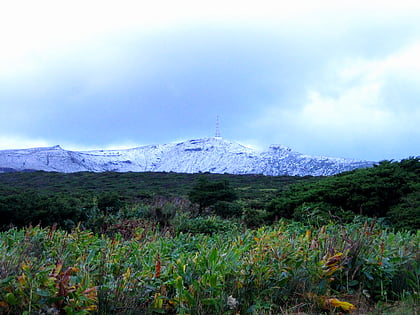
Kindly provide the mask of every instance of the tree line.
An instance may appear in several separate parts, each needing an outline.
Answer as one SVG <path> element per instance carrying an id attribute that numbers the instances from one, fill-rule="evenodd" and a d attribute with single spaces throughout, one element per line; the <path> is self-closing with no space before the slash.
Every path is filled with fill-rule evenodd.
<path id="1" fill-rule="evenodd" d="M 22 181 L 17 180 L 21 175 L 30 180 L 31 173 L 8 175 L 7 185 L 1 185 L 2 176 L 0 176 L 0 225 L 5 229 L 10 226 L 22 226 L 40 224 L 44 226 L 55 224 L 70 230 L 80 222 L 90 222 L 87 227 L 110 220 L 105 218 L 115 216 L 116 221 L 128 216 L 155 218 L 160 224 L 169 225 L 178 212 L 187 212 L 192 217 L 197 216 L 216 215 L 221 218 L 238 220 L 250 227 L 270 224 L 281 218 L 322 225 L 332 220 L 348 222 L 359 216 L 382 218 L 383 223 L 393 227 L 416 230 L 420 228 L 420 158 L 411 158 L 400 161 L 383 161 L 371 168 L 359 169 L 329 177 L 315 178 L 244 176 L 205 174 L 150 174 L 153 182 L 147 182 L 147 174 L 124 174 L 120 173 L 102 174 L 81 174 L 32 173 L 33 181 L 54 182 L 55 189 L 44 188 L 38 190 L 33 187 L 21 187 Z M 97 178 L 106 183 L 107 189 L 98 190 L 94 183 L 86 184 L 82 178 Z M 135 190 L 133 177 L 144 181 L 141 190 Z M 120 182 L 121 178 L 132 190 L 129 194 L 125 194 Z M 78 178 L 85 186 L 71 185 L 73 179 Z M 185 201 L 180 208 L 179 203 L 173 201 L 174 196 Z M 11 184 L 11 178 L 15 178 L 16 185 Z M 65 179 L 65 185 L 56 178 Z M 160 197 L 159 204 L 153 201 Z M 60 186 L 65 186 L 66 190 L 60 190 Z M 152 187 L 160 187 L 153 192 Z M 176 185 L 181 186 L 177 193 Z"/>

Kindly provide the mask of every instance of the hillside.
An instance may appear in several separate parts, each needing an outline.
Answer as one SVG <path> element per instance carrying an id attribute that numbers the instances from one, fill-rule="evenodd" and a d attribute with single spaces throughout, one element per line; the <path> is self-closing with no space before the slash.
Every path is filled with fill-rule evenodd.
<path id="1" fill-rule="evenodd" d="M 62 214 L 76 224 L 92 211 L 101 210 L 107 215 L 110 209 L 117 210 L 133 207 L 142 213 L 144 205 L 152 212 L 159 208 L 170 208 L 170 212 L 181 209 L 193 212 L 197 210 L 194 205 L 179 206 L 178 201 L 186 201 L 199 180 L 204 179 L 212 183 L 228 183 L 238 196 L 238 200 L 228 205 L 218 204 L 214 209 L 216 214 L 238 216 L 251 225 L 269 224 L 282 217 L 295 220 L 327 222 L 331 219 L 331 215 L 350 221 L 357 215 L 386 218 L 387 223 L 399 228 L 419 229 L 419 217 L 419 177 L 420 163 L 418 157 L 396 162 L 383 161 L 373 168 L 359 169 L 327 177 L 314 177 L 214 174 L 210 173 L 192 174 L 145 172 L 134 173 L 108 172 L 97 173 L 91 172 L 66 173 L 48 172 L 13 172 L 0 174 L 0 225 L 6 226 L 11 222 L 17 225 L 23 225 L 33 222 L 41 222 L 46 225 L 50 222 L 56 222 L 57 216 Z"/>
<path id="2" fill-rule="evenodd" d="M 130 200 L 142 199 L 155 196 L 178 197 L 186 197 L 192 186 L 198 179 L 203 177 L 211 181 L 228 181 L 239 193 L 241 198 L 253 198 L 257 196 L 266 195 L 272 197 L 287 186 L 294 183 L 318 180 L 322 177 L 274 176 L 252 175 L 238 175 L 205 173 L 199 174 L 151 172 L 129 172 L 125 173 L 115 172 L 106 172 L 98 173 L 88 172 L 66 173 L 36 171 L 38 172 L 14 172 L 0 173 L 0 195 L 5 196 L 29 191 L 33 191 L 43 195 L 65 194 L 72 195 L 91 193 L 98 194 L 115 193 Z"/>
<path id="3" fill-rule="evenodd" d="M 7 172 L 15 171 L 36 170 L 51 171 L 68 173 L 85 171 L 96 172 L 105 172 L 109 171 L 122 172 L 166 172 L 189 173 L 209 172 L 211 173 L 248 174 L 304 176 L 327 176 L 359 168 L 372 167 L 373 162 L 339 158 L 308 156 L 281 145 L 273 145 L 263 152 L 217 137 L 213 137 L 168 144 L 152 145 L 129 149 L 116 150 L 73 151 L 65 150 L 59 146 L 16 150 L 0 150 L 0 171 Z"/>

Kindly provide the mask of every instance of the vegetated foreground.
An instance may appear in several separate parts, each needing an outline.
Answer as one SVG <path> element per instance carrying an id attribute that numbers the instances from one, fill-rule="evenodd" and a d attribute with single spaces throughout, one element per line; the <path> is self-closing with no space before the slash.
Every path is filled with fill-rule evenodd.
<path id="1" fill-rule="evenodd" d="M 388 226 L 415 231 L 420 228 L 420 158 L 412 158 L 398 162 L 384 161 L 371 168 L 359 169 L 329 177 L 303 177 L 214 174 L 138 173 L 82 173 L 66 174 L 41 172 L 27 173 L 10 173 L 0 174 L 0 229 L 7 229 L 10 225 L 22 227 L 30 224 L 48 226 L 57 223 L 60 228 L 73 229 L 80 221 L 85 228 L 98 229 L 98 216 L 103 222 L 122 218 L 108 218 L 124 208 L 137 208 L 134 217 L 151 216 L 159 217 L 159 211 L 164 215 L 157 219 L 167 225 L 182 207 L 193 214 L 197 202 L 201 213 L 204 206 L 208 213 L 216 214 L 225 218 L 239 218 L 249 227 L 256 227 L 267 224 L 271 224 L 280 218 L 284 218 L 316 224 L 326 224 L 333 216 L 341 218 L 341 222 L 351 222 L 355 215 L 381 218 Z"/>
<path id="2" fill-rule="evenodd" d="M 217 175 L 213 174 L 133 173 L 85 173 L 65 174 L 40 172 L 0 174 L 0 273 L 0 314 L 151 314 L 155 313 L 176 314 L 338 314 L 344 312 L 366 314 L 374 306 L 373 314 L 382 313 L 397 302 L 395 314 L 418 314 L 420 286 L 420 158 L 412 158 L 398 162 L 385 161 L 370 169 L 360 169 L 325 178 L 312 178 Z"/>
<path id="3" fill-rule="evenodd" d="M 136 227 L 130 239 L 124 239 L 119 233 L 113 238 L 96 235 L 89 231 L 77 228 L 70 232 L 52 228 L 31 227 L 19 230 L 14 228 L 0 234 L 0 248 L 2 255 L 0 262 L 0 314 L 152 314 L 156 313 L 173 314 L 295 314 L 299 312 L 313 314 L 352 312 L 366 314 L 371 305 L 379 301 L 410 300 L 409 306 L 398 312 L 416 315 L 419 298 L 419 253 L 420 233 L 399 232 L 395 233 L 379 228 L 372 219 L 370 223 L 354 223 L 345 225 L 329 224 L 316 229 L 297 223 L 286 224 L 283 220 L 273 226 L 241 232 L 234 229 L 227 233 L 216 233 L 212 235 L 184 233 L 180 232 L 175 235 L 168 230 L 159 231 L 146 221 Z"/>

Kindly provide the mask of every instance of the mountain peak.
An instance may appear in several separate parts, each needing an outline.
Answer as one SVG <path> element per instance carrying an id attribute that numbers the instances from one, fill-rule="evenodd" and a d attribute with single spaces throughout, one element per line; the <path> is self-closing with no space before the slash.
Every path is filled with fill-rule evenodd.
<path id="1" fill-rule="evenodd" d="M 269 146 L 269 149 L 272 150 L 277 150 L 288 151 L 292 151 L 292 149 L 290 147 L 279 144 L 273 144 Z"/>
<path id="2" fill-rule="evenodd" d="M 64 150 L 58 145 L 48 148 L 0 151 L 0 170 L 12 169 L 16 171 L 28 169 L 65 172 L 91 171 L 96 172 L 109 171 L 126 172 L 130 171 L 137 172 L 151 171 L 156 172 L 173 172 L 194 173 L 203 172 L 241 174 L 288 175 L 331 175 L 356 168 L 373 166 L 372 162 L 349 160 L 351 159 L 321 158 L 303 155 L 286 146 L 280 145 L 271 145 L 267 151 L 261 152 L 237 143 L 218 137 L 192 139 L 177 143 L 145 146 L 131 149 L 113 150 L 75 151 Z"/>

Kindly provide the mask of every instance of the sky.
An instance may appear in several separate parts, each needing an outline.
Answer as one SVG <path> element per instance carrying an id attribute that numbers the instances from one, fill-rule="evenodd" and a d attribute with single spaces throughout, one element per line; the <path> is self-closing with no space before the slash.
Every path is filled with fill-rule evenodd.
<path id="1" fill-rule="evenodd" d="M 58 145 L 73 150 L 124 148 L 153 144 L 160 144 L 214 136 L 218 117 L 222 137 L 262 150 L 273 144 L 283 144 L 303 154 L 353 158 L 373 161 L 396 160 L 420 155 L 420 3 L 416 1 L 339 1 L 333 0 L 243 1 L 96 1 L 24 1 L 16 0 L 0 4 L 0 149 L 11 149 Z"/>

